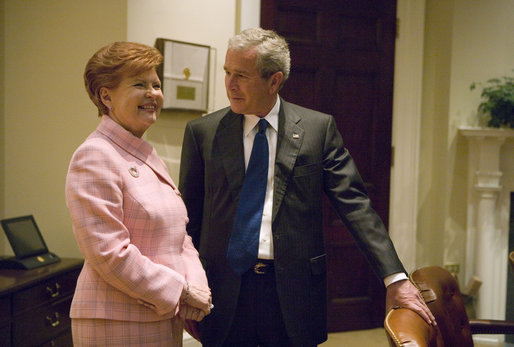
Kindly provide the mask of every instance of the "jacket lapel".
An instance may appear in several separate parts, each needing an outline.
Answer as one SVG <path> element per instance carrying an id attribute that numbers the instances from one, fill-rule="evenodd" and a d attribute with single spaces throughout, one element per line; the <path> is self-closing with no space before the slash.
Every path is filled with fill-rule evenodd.
<path id="1" fill-rule="evenodd" d="M 174 189 L 176 189 L 176 187 L 174 183 L 169 174 L 168 169 L 166 166 L 158 156 L 154 148 L 152 152 L 152 153 L 147 159 L 145 162 L 152 170 L 166 182 Z"/>
<path id="2" fill-rule="evenodd" d="M 281 100 L 281 108 L 279 114 L 279 119 L 276 157 L 275 162 L 274 195 L 272 218 L 274 219 L 281 204 L 299 152 L 303 141 L 304 133 L 304 129 L 297 124 L 301 121 L 301 117 L 291 109 L 285 101 Z M 245 173 L 243 139 L 243 116 L 229 111 L 225 117 L 220 121 L 214 140 L 214 150 L 216 157 L 220 159 L 222 163 L 231 193 L 235 199 L 241 190 L 243 184 Z"/>
<path id="3" fill-rule="evenodd" d="M 159 176 L 174 189 L 176 189 L 176 187 L 169 175 L 167 167 L 157 154 L 154 148 L 147 142 L 140 138 L 136 137 L 116 123 L 109 116 L 103 115 L 101 122 L 96 129 L 122 149 L 131 155 L 145 163 L 148 166 Z"/>
<path id="4" fill-rule="evenodd" d="M 279 118 L 277 146 L 277 150 L 275 162 L 275 168 L 273 205 L 272 220 L 274 220 L 283 200 L 289 180 L 292 174 L 296 159 L 302 144 L 304 135 L 304 130 L 298 124 L 302 118 L 288 106 L 288 103 L 281 99 L 281 106 L 279 114 Z"/>

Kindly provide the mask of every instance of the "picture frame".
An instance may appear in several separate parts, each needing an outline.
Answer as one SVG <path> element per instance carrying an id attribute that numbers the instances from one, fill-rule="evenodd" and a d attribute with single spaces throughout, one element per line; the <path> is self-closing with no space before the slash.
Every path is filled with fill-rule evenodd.
<path id="1" fill-rule="evenodd" d="M 157 72 L 162 84 L 162 89 L 164 97 L 163 109 L 176 109 L 202 111 L 205 112 L 208 110 L 210 55 L 210 46 L 162 38 L 157 38 L 155 46 L 162 54 L 164 58 L 163 63 L 157 68 Z"/>

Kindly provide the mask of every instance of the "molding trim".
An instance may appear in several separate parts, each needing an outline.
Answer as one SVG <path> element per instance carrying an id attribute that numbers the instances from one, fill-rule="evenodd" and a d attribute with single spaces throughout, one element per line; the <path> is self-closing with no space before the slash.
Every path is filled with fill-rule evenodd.
<path id="1" fill-rule="evenodd" d="M 418 195 L 420 136 L 422 85 L 425 8 L 425 0 L 398 0 L 397 7 L 397 17 L 399 21 L 399 31 L 396 43 L 393 106 L 393 125 L 392 144 L 394 148 L 394 161 L 391 170 L 390 221 L 389 232 L 399 256 L 408 272 L 413 271 L 416 267 Z"/>

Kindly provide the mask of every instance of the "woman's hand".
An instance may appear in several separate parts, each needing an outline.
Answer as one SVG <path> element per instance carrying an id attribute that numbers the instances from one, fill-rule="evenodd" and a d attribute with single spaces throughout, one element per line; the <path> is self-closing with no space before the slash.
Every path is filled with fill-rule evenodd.
<path id="1" fill-rule="evenodd" d="M 184 303 L 180 305 L 179 312 L 179 317 L 184 320 L 192 320 L 198 322 L 200 322 L 206 315 L 206 313 L 200 309 Z"/>
<path id="2" fill-rule="evenodd" d="M 193 308 L 198 309 L 203 312 L 203 316 L 208 315 L 213 307 L 212 303 L 211 290 L 207 287 L 199 286 L 189 283 L 185 283 L 183 291 L 181 297 L 181 301 L 186 304 Z"/>

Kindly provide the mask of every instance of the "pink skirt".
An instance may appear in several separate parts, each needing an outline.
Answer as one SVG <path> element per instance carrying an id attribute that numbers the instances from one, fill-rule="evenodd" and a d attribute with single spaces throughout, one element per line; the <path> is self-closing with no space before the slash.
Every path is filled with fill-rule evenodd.
<path id="1" fill-rule="evenodd" d="M 123 321 L 100 319 L 84 319 L 76 318 L 72 319 L 72 334 L 74 347 L 93 346 L 97 347 L 104 346 L 118 346 L 122 347 L 137 346 L 145 346 L 149 347 L 153 346 L 182 347 L 183 322 L 177 317 L 171 320 L 167 320 L 152 322 L 141 322 Z"/>

